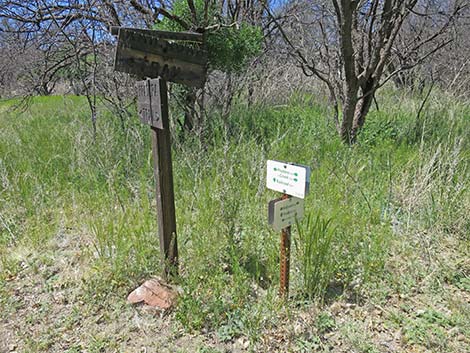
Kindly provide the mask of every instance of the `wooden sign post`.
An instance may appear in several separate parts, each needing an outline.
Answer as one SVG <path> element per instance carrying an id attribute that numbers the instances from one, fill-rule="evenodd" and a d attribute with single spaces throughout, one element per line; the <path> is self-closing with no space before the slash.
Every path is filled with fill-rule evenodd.
<path id="1" fill-rule="evenodd" d="M 171 140 L 169 126 L 169 118 L 167 81 L 175 82 L 195 87 L 203 87 L 206 78 L 207 56 L 206 51 L 175 43 L 175 41 L 186 41 L 202 43 L 203 35 L 196 33 L 178 33 L 128 28 L 111 27 L 111 33 L 118 36 L 118 41 L 115 58 L 115 70 L 136 75 L 141 78 L 148 78 L 137 83 L 137 106 L 140 119 L 145 124 L 150 125 L 152 140 L 152 147 L 154 167 L 154 174 L 156 183 L 157 219 L 160 246 L 164 270 L 163 275 L 165 279 L 178 273 L 178 255 L 174 193 L 171 151 Z"/>
<path id="2" fill-rule="evenodd" d="M 303 200 L 309 189 L 310 169 L 309 167 L 269 160 L 267 161 L 267 188 L 284 193 L 281 198 L 270 201 L 268 207 L 268 223 L 272 225 L 275 230 L 281 230 L 280 249 L 280 284 L 279 293 L 280 297 L 287 299 L 289 290 L 290 257 L 291 241 L 291 225 L 302 218 L 304 214 L 304 202 Z"/>
<path id="3" fill-rule="evenodd" d="M 170 275 L 176 275 L 178 271 L 178 255 L 176 231 L 176 223 L 173 180 L 171 149 L 171 140 L 169 127 L 167 93 L 167 84 L 165 80 L 161 79 L 156 79 L 158 90 L 157 95 L 161 103 L 161 128 L 151 125 L 152 148 L 154 168 L 154 175 L 156 183 L 157 223 L 159 235 L 160 248 L 164 265 L 164 276 L 166 279 Z"/>

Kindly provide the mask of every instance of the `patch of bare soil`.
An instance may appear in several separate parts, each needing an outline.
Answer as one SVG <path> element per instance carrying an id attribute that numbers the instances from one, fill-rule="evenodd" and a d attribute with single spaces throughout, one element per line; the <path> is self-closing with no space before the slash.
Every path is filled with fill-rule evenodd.
<path id="1" fill-rule="evenodd" d="M 96 293 L 96 298 L 90 291 L 89 284 L 85 285 L 88 264 L 80 249 L 81 240 L 70 238 L 55 239 L 55 244 L 39 252 L 30 252 L 23 249 L 12 255 L 18 262 L 20 268 L 16 274 L 3 283 L 1 294 L 0 335 L 0 352 L 114 352 L 191 352 L 196 347 L 210 345 L 207 337 L 187 334 L 175 324 L 174 312 L 165 312 L 143 305 L 132 305 L 127 303 L 125 293 Z"/>
<path id="2" fill-rule="evenodd" d="M 438 293 L 416 291 L 410 295 L 391 294 L 377 304 L 367 302 L 360 304 L 339 300 L 323 306 L 292 307 L 279 315 L 279 322 L 271 327 L 266 327 L 255 342 L 246 337 L 239 337 L 227 342 L 221 342 L 215 333 L 191 334 L 184 331 L 175 319 L 175 312 L 163 312 L 141 304 L 133 305 L 126 302 L 126 293 L 90 293 L 89 283 L 85 293 L 86 271 L 90 265 L 80 249 L 81 238 L 64 237 L 42 251 L 31 252 L 17 249 L 13 255 L 19 264 L 17 273 L 2 284 L 0 292 L 0 352 L 215 352 L 448 352 L 470 352 L 470 293 L 466 290 L 450 284 L 443 285 Z"/>

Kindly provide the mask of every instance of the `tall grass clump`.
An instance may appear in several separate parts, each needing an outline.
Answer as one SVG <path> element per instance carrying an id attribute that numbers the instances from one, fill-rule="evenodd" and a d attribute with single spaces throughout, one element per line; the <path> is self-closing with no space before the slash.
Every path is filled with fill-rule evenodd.
<path id="1" fill-rule="evenodd" d="M 70 176 L 69 167 L 73 162 L 73 144 L 69 137 L 68 130 L 74 123 L 80 109 L 80 102 L 75 99 L 68 100 L 69 107 L 75 112 L 70 114 L 62 110 L 55 109 L 54 105 L 65 101 L 55 97 L 48 99 L 37 99 L 35 104 L 27 111 L 11 111 L 14 102 L 4 103 L 3 110 L 0 121 L 0 178 L 2 182 L 0 186 L 0 210 L 1 216 L 0 229 L 3 239 L 21 243 L 26 238 L 27 242 L 40 246 L 44 245 L 57 229 L 60 222 L 61 212 L 57 212 L 66 201 L 63 197 L 65 192 L 69 187 Z"/>
<path id="2" fill-rule="evenodd" d="M 294 237 L 294 242 L 297 256 L 299 257 L 300 269 L 300 274 L 302 278 L 303 289 L 308 297 L 320 299 L 326 294 L 326 289 L 333 280 L 336 270 L 334 255 L 332 244 L 335 229 L 331 223 L 331 219 L 325 219 L 318 215 L 309 214 L 303 223 L 297 223 L 298 237 Z"/>
<path id="3" fill-rule="evenodd" d="M 89 225 L 91 233 L 93 257 L 97 260 L 95 267 L 99 268 L 101 272 L 110 275 L 115 285 L 130 285 L 144 276 L 154 273 L 156 269 L 160 267 L 160 263 L 158 237 L 155 231 L 151 211 L 146 204 L 135 204 L 135 208 L 128 208 L 124 210 L 114 210 L 113 212 L 97 214 L 95 219 L 91 220 Z"/>
<path id="4" fill-rule="evenodd" d="M 469 153 L 462 150 L 463 140 L 459 139 L 451 143 L 439 143 L 433 146 L 423 146 L 417 156 L 417 162 L 409 162 L 409 168 L 402 174 L 402 182 L 398 187 L 399 202 L 406 217 L 406 224 L 407 228 L 415 226 L 433 230 L 435 234 L 439 231 L 463 237 L 470 235 L 470 222 L 468 216 L 470 209 L 470 193 L 468 181 L 470 177 Z"/>
<path id="5" fill-rule="evenodd" d="M 467 218 L 470 208 L 470 112 L 469 106 L 461 102 L 456 102 L 444 94 L 440 94 L 432 98 L 429 105 L 420 118 L 417 145 L 414 157 L 409 160 L 402 172 L 396 189 L 397 201 L 402 218 L 408 229 L 419 228 L 432 229 L 434 234 L 442 233 L 451 234 L 455 236 L 464 236 L 470 234 L 470 223 Z"/>

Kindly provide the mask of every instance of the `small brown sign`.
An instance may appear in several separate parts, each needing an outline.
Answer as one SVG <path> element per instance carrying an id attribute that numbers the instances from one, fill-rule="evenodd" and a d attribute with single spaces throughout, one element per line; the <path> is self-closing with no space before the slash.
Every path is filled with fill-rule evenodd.
<path id="1" fill-rule="evenodd" d="M 203 87 L 206 77 L 207 53 L 203 50 L 197 49 L 190 46 L 181 45 L 144 32 L 127 28 L 119 28 L 118 42 L 115 59 L 114 69 L 117 71 L 125 72 L 139 76 L 153 78 L 160 77 L 168 81 L 179 83 L 195 87 Z"/>
<path id="2" fill-rule="evenodd" d="M 161 104 L 160 94 L 159 79 L 148 79 L 146 80 L 138 81 L 136 85 L 137 97 L 137 106 L 138 114 L 142 123 L 161 129 L 163 129 L 162 119 Z"/>

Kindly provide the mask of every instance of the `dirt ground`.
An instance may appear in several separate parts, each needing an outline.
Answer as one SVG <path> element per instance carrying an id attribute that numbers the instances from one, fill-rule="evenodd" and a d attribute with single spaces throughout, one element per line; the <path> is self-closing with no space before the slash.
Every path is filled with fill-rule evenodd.
<path id="1" fill-rule="evenodd" d="M 80 248 L 83 239 L 64 234 L 40 251 L 28 251 L 19 246 L 11 256 L 17 265 L 17 269 L 0 287 L 1 312 L 0 321 L 0 352 L 236 352 L 309 352 L 313 351 L 338 352 L 470 352 L 469 322 L 470 314 L 470 292 L 453 285 L 443 283 L 441 288 L 433 293 L 417 291 L 409 296 L 390 295 L 380 304 L 369 301 L 352 303 L 343 298 L 324 305 L 292 306 L 279 314 L 278 324 L 271 327 L 266 327 L 255 342 L 244 336 L 224 342 L 213 332 L 188 333 L 175 319 L 175 312 L 164 313 L 142 305 L 131 305 L 126 302 L 126 293 L 102 293 L 90 291 L 84 269 L 89 265 Z"/>

